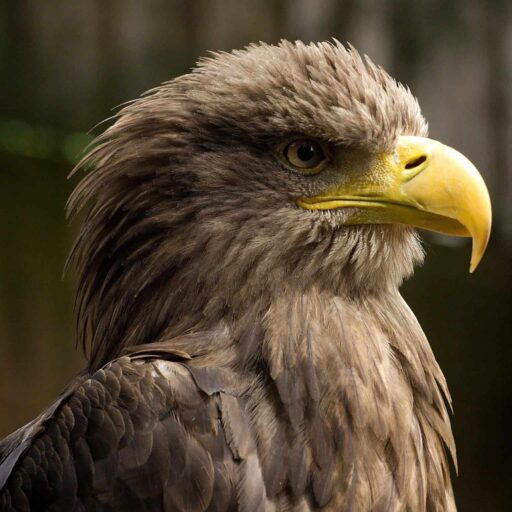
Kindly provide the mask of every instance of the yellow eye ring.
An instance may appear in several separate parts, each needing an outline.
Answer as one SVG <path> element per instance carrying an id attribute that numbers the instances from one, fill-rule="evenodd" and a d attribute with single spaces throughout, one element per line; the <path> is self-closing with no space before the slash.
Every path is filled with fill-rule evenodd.
<path id="1" fill-rule="evenodd" d="M 283 148 L 283 155 L 287 163 L 288 163 L 294 168 L 303 173 L 312 174 L 319 172 L 323 167 L 323 165 L 326 161 L 326 154 L 321 144 L 317 141 L 312 139 L 302 138 L 290 142 Z"/>

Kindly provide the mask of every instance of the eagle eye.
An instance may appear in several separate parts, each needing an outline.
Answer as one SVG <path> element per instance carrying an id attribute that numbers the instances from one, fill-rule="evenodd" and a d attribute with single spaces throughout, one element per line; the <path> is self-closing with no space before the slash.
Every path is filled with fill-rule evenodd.
<path id="1" fill-rule="evenodd" d="M 283 154 L 287 162 L 296 169 L 302 172 L 315 173 L 320 171 L 326 159 L 325 153 L 321 144 L 315 140 L 307 139 L 297 139 L 287 144 L 284 148 Z"/>

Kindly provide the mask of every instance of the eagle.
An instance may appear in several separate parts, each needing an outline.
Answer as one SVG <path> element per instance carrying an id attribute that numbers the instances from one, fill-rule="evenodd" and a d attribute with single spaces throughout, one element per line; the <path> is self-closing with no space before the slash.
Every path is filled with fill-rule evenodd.
<path id="1" fill-rule="evenodd" d="M 43 413 L 0 443 L 0 510 L 5 511 L 106 511 L 123 510 L 180 512 L 347 511 L 455 511 L 450 472 L 457 459 L 449 418 L 450 398 L 445 380 L 421 327 L 399 293 L 400 284 L 425 257 L 416 228 L 472 238 L 471 272 L 485 251 L 490 232 L 491 205 L 483 179 L 471 162 L 455 150 L 427 137 L 427 125 L 413 94 L 365 56 L 339 42 L 309 43 L 280 41 L 279 45 L 253 44 L 240 51 L 213 53 L 187 74 L 168 81 L 125 106 L 76 167 L 84 175 L 69 199 L 68 211 L 82 220 L 69 260 L 77 274 L 77 335 L 89 364 Z"/>

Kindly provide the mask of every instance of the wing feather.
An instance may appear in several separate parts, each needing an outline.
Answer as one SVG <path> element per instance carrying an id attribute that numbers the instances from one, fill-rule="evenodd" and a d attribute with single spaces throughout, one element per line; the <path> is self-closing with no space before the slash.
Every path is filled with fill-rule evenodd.
<path id="1" fill-rule="evenodd" d="M 261 470 L 254 476 L 249 469 L 259 465 L 254 437 L 240 398 L 224 392 L 233 385 L 226 372 L 188 367 L 189 356 L 179 360 L 181 354 L 171 351 L 165 359 L 154 358 L 165 354 L 164 345 L 155 352 L 145 348 L 133 357 L 124 356 L 88 377 L 80 376 L 53 405 L 39 417 L 4 440 L 0 445 L 0 510 L 90 510 L 201 511 L 259 510 L 266 499 Z"/>

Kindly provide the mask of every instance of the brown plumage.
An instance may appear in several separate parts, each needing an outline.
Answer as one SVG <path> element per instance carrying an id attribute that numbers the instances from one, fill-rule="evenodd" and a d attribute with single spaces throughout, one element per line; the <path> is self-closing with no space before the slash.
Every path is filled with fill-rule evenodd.
<path id="1" fill-rule="evenodd" d="M 305 210 L 297 207 L 297 198 L 317 194 L 332 177 L 329 170 L 309 177 L 293 170 L 280 158 L 276 149 L 299 136 L 320 140 L 343 163 L 392 151 L 400 135 L 425 136 L 427 127 L 414 97 L 378 67 L 337 43 L 312 45 L 282 42 L 279 46 L 260 45 L 203 60 L 193 72 L 162 85 L 126 107 L 77 168 L 89 170 L 68 202 L 71 215 L 84 210 L 85 218 L 69 260 L 78 268 L 78 335 L 88 354 L 89 366 L 40 417 L 5 439 L 0 446 L 0 510 L 295 511 L 391 510 L 440 511 L 455 510 L 447 450 L 455 461 L 455 450 L 445 402 L 449 398 L 446 383 L 423 333 L 397 288 L 424 256 L 413 228 L 398 224 L 350 224 L 353 209 Z"/>

